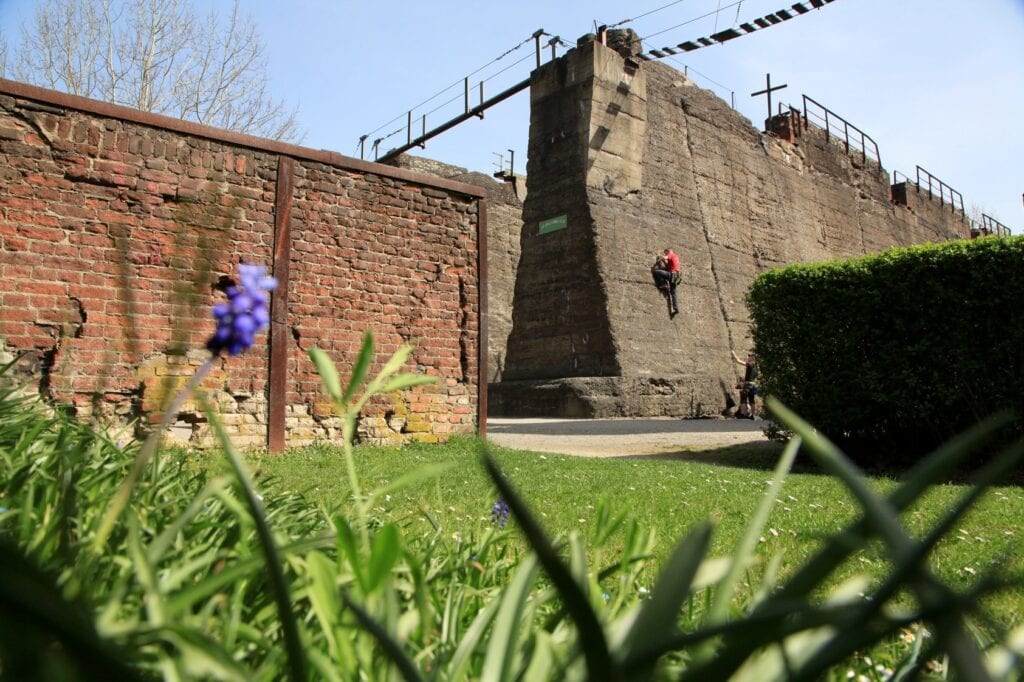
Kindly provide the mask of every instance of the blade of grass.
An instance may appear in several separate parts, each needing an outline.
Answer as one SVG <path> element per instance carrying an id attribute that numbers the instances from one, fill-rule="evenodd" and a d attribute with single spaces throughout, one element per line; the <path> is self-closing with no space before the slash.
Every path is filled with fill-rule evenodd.
<path id="1" fill-rule="evenodd" d="M 918 500 L 921 495 L 955 468 L 957 464 L 991 440 L 995 434 L 1009 425 L 1015 417 L 1007 411 L 996 414 L 945 444 L 914 467 L 904 482 L 887 497 L 894 510 L 902 511 Z M 822 548 L 799 568 L 776 592 L 775 598 L 781 600 L 801 599 L 809 593 L 837 567 L 864 544 L 874 533 L 867 519 L 862 517 L 848 526 L 841 532 L 829 537 Z M 758 638 L 750 638 L 744 641 L 730 639 L 722 645 L 733 654 L 728 658 L 720 656 L 693 668 L 694 679 L 727 679 L 762 641 Z M 755 615 L 761 608 L 771 608 L 770 603 L 763 603 L 754 608 Z"/>
<path id="2" fill-rule="evenodd" d="M 770 395 L 766 401 L 769 408 L 787 427 L 802 437 L 820 465 L 840 479 L 859 502 L 867 520 L 871 523 L 898 561 L 907 559 L 915 552 L 915 543 L 902 527 L 896 512 L 890 504 L 872 491 L 862 476 L 837 448 L 816 430 Z M 987 675 L 979 652 L 964 630 L 960 614 L 947 612 L 937 622 L 937 636 L 945 638 L 951 658 L 961 673 L 969 679 L 985 679 Z M 948 599 L 950 591 L 932 577 L 926 566 L 921 565 L 912 584 L 915 592 L 925 606 L 934 606 Z"/>
<path id="3" fill-rule="evenodd" d="M 99 636 L 93 623 L 83 609 L 65 599 L 52 579 L 30 562 L 14 547 L 0 541 L 0 610 L 5 618 L 17 623 L 19 630 L 35 629 L 51 637 L 59 643 L 81 669 L 86 679 L 137 680 L 142 679 L 137 671 L 127 665 L 130 656 Z"/>
<path id="4" fill-rule="evenodd" d="M 408 682 L 420 682 L 422 679 L 414 664 L 403 651 L 401 645 L 366 611 L 348 595 L 346 591 L 342 590 L 341 597 L 345 604 L 356 616 L 361 625 L 372 634 L 388 658 L 394 663 L 402 677 Z"/>
<path id="5" fill-rule="evenodd" d="M 676 631 L 682 605 L 690 595 L 693 580 L 709 547 L 712 530 L 711 522 L 704 521 L 686 535 L 677 545 L 658 577 L 649 599 L 645 601 L 623 644 L 622 651 L 626 655 L 622 663 L 623 670 L 628 676 L 650 673 L 650 666 L 638 668 L 633 662 L 636 657 L 643 657 L 643 652 L 657 646 L 652 644 L 661 640 L 667 635 Z"/>
<path id="6" fill-rule="evenodd" d="M 291 679 L 297 682 L 308 679 L 308 667 L 294 612 L 292 612 L 289 593 L 280 556 L 266 520 L 262 503 L 255 493 L 252 481 L 231 440 L 227 435 L 215 411 L 203 395 L 198 395 L 198 399 L 226 455 L 245 499 L 259 539 L 265 567 L 269 574 L 272 589 L 285 642 Z"/>
<path id="7" fill-rule="evenodd" d="M 448 665 L 448 681 L 458 682 L 466 677 L 472 654 L 482 640 L 484 634 L 494 617 L 501 602 L 497 597 L 488 602 L 484 608 L 479 612 L 461 639 Z"/>
<path id="8" fill-rule="evenodd" d="M 778 462 L 768 489 L 763 495 L 758 506 L 746 527 L 744 533 L 732 554 L 729 572 L 719 585 L 715 588 L 711 609 L 706 617 L 708 623 L 714 623 L 725 619 L 738 582 L 742 573 L 750 563 L 759 540 L 801 444 L 801 440 L 799 436 L 791 438 Z"/>
<path id="9" fill-rule="evenodd" d="M 608 680 L 620 678 L 620 672 L 610 654 L 603 630 L 584 593 L 574 580 L 569 570 L 562 562 L 551 543 L 518 494 L 505 478 L 487 450 L 486 444 L 481 445 L 481 455 L 486 470 L 510 508 L 540 563 L 556 588 L 579 632 L 580 647 L 584 655 L 589 678 L 593 680 Z"/>
<path id="10" fill-rule="evenodd" d="M 515 643 L 522 626 L 520 620 L 536 575 L 537 565 L 534 556 L 528 556 L 520 564 L 509 585 L 502 593 L 501 602 L 490 637 L 480 682 L 501 682 L 510 679 L 513 663 L 519 660 L 521 652 L 516 648 Z"/>

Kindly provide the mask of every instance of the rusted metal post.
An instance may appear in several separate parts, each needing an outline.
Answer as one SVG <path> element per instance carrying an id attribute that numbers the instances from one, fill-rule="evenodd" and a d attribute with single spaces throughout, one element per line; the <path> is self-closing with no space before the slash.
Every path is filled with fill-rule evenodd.
<path id="1" fill-rule="evenodd" d="M 554 36 L 548 43 L 551 49 L 551 61 L 554 61 L 557 57 L 556 48 L 559 42 L 559 36 Z"/>
<path id="2" fill-rule="evenodd" d="M 464 113 L 468 113 L 470 109 L 469 90 L 469 78 L 468 76 L 464 78 Z"/>
<path id="3" fill-rule="evenodd" d="M 536 67 L 539 68 L 542 62 L 541 59 L 542 50 L 541 45 L 541 36 L 544 34 L 543 29 L 538 29 L 533 35 L 535 42 L 535 47 Z"/>
<path id="4" fill-rule="evenodd" d="M 411 143 L 412 137 L 412 133 L 411 129 L 412 123 L 412 112 L 410 109 L 407 114 L 407 144 Z"/>
<path id="5" fill-rule="evenodd" d="M 270 331 L 267 447 L 271 454 L 284 452 L 286 439 L 285 428 L 285 417 L 287 398 L 287 371 L 289 350 L 288 303 L 291 239 L 291 213 L 295 162 L 291 157 L 280 156 L 278 162 L 275 199 L 274 247 L 272 268 L 277 284 L 271 295 L 271 312 Z"/>
<path id="6" fill-rule="evenodd" d="M 479 437 L 485 438 L 487 433 L 488 387 L 488 369 L 487 365 L 488 345 L 488 257 L 488 224 L 487 220 L 488 210 L 488 200 L 480 197 L 477 203 L 477 277 L 478 311 L 477 324 L 478 330 L 477 353 L 477 425 Z"/>

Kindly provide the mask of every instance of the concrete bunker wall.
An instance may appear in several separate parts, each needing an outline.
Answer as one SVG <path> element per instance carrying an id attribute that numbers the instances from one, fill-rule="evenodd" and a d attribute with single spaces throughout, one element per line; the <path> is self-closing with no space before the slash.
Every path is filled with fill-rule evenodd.
<path id="1" fill-rule="evenodd" d="M 812 126 L 794 144 L 763 134 L 712 93 L 698 88 L 679 71 L 657 62 L 632 63 L 607 47 L 590 41 L 533 73 L 528 188 L 504 380 L 491 388 L 491 413 L 578 416 L 672 415 L 698 417 L 718 414 L 725 408 L 740 369 L 731 359 L 730 349 L 744 355 L 751 344 L 744 295 L 756 274 L 765 269 L 794 262 L 819 261 L 874 252 L 893 246 L 966 237 L 963 215 L 927 205 L 897 206 L 890 201 L 888 175 L 878 164 L 851 156 Z M 671 246 L 681 257 L 683 280 L 678 292 L 683 313 L 670 320 L 665 302 L 652 284 L 649 270 L 656 253 Z"/>
<path id="2" fill-rule="evenodd" d="M 0 356 L 19 359 L 15 371 L 50 399 L 83 415 L 119 424 L 157 419 L 169 396 L 206 360 L 203 344 L 213 327 L 209 306 L 221 296 L 217 289 L 242 261 L 271 265 L 282 282 L 272 307 L 272 330 L 243 356 L 221 360 L 202 384 L 240 445 L 296 446 L 341 433 L 305 351 L 315 346 L 328 352 L 344 375 L 355 360 L 365 329 L 376 334 L 376 369 L 404 341 L 416 341 L 410 369 L 438 377 L 438 383 L 376 400 L 359 423 L 362 438 L 375 441 L 437 440 L 476 428 L 480 399 L 481 281 L 478 248 L 484 192 L 475 186 L 211 128 L 0 80 Z M 176 433 L 196 446 L 211 442 L 201 411 L 191 402 L 178 413 Z"/>

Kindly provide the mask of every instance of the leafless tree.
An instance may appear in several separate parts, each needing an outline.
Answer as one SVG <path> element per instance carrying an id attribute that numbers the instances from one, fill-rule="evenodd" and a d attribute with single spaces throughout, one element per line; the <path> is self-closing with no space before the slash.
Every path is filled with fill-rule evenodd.
<path id="1" fill-rule="evenodd" d="M 275 139 L 298 141 L 301 137 L 295 109 L 288 109 L 282 101 L 275 100 L 270 91 L 264 47 L 251 16 L 241 14 L 237 0 L 225 17 L 212 10 L 205 16 L 198 14 L 192 0 L 41 0 L 32 21 L 21 26 L 21 43 L 12 54 L 12 74 L 15 79 L 75 94 Z"/>

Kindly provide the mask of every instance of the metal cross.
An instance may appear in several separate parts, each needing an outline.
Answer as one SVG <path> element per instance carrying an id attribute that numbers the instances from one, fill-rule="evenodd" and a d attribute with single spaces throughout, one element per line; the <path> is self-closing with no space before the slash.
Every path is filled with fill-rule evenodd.
<path id="1" fill-rule="evenodd" d="M 771 119 L 772 115 L 772 99 L 771 92 L 783 89 L 788 86 L 785 84 L 779 86 L 771 87 L 770 73 L 766 75 L 766 82 L 767 86 L 766 89 L 751 93 L 752 97 L 763 95 L 767 95 L 768 113 L 768 119 Z"/>

